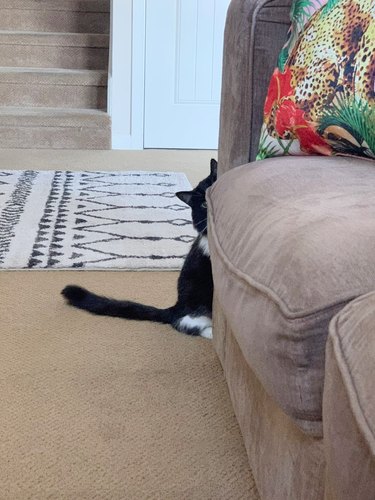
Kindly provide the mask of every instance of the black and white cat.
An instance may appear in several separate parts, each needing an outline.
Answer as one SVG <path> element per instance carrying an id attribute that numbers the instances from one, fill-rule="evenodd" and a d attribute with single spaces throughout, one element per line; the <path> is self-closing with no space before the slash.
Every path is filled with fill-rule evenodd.
<path id="1" fill-rule="evenodd" d="M 161 309 L 129 301 L 116 300 L 96 295 L 80 287 L 73 285 L 69 285 L 61 292 L 70 305 L 96 314 L 138 320 L 152 321 L 171 325 L 180 332 L 190 335 L 199 335 L 206 338 L 212 338 L 212 310 L 213 288 L 212 272 L 207 237 L 207 207 L 205 197 L 206 190 L 214 183 L 217 177 L 217 164 L 216 160 L 211 160 L 211 171 L 209 176 L 200 182 L 196 188 L 190 191 L 176 193 L 177 197 L 191 207 L 193 224 L 198 234 L 186 258 L 179 277 L 177 286 L 178 298 L 175 305 L 166 309 Z"/>

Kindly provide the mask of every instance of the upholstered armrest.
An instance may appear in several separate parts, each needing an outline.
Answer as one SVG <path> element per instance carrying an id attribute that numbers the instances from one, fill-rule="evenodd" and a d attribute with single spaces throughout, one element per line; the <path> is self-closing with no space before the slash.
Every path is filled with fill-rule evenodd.
<path id="1" fill-rule="evenodd" d="M 326 353 L 326 365 L 323 410 L 324 443 L 327 462 L 326 491 L 325 500 L 373 500 L 375 496 L 375 396 L 374 385 L 375 363 L 375 293 L 373 292 L 357 299 L 350 303 L 331 320 Z"/>
<path id="2" fill-rule="evenodd" d="M 224 45 L 222 91 L 219 143 L 219 175 L 232 168 L 254 160 L 256 155 L 263 112 L 263 106 L 270 77 L 276 64 L 278 53 L 285 41 L 288 28 L 290 23 L 289 16 L 291 0 L 232 0 L 228 10 L 225 32 Z"/>

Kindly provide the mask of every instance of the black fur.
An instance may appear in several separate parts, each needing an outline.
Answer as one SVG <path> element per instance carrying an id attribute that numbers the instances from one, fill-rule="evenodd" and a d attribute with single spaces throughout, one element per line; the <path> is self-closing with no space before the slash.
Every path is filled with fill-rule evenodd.
<path id="1" fill-rule="evenodd" d="M 207 207 L 205 199 L 206 190 L 214 183 L 217 177 L 217 164 L 216 160 L 211 160 L 211 172 L 209 176 L 199 183 L 197 187 L 191 191 L 179 192 L 175 195 L 191 207 L 193 224 L 198 234 L 186 258 L 178 280 L 178 298 L 176 304 L 170 308 L 162 309 L 129 301 L 116 300 L 96 295 L 78 286 L 69 285 L 63 289 L 62 294 L 70 305 L 96 314 L 136 320 L 143 320 L 169 324 L 179 331 L 191 335 L 197 335 L 210 336 L 210 329 L 209 320 L 212 316 L 213 283 L 210 257 L 205 251 L 205 240 L 207 236 Z M 187 316 L 193 321 L 180 321 Z M 200 317 L 204 319 L 196 321 L 196 326 L 193 320 Z"/>

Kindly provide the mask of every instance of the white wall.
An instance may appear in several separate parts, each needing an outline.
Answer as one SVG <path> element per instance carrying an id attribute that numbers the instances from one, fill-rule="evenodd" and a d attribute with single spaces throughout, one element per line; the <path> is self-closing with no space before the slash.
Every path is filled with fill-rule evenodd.
<path id="1" fill-rule="evenodd" d="M 108 88 L 108 109 L 112 119 L 112 149 L 143 149 L 143 124 L 144 102 L 144 70 L 145 12 L 145 0 L 111 0 L 111 41 Z"/>

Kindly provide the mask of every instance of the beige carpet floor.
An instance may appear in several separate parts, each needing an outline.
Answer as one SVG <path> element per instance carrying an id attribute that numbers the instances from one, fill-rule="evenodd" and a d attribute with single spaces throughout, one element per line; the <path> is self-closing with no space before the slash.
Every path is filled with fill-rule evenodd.
<path id="1" fill-rule="evenodd" d="M 166 306 L 175 300 L 176 272 L 129 272 L 1 271 L 0 276 L 0 354 L 0 496 L 2 500 L 47 499 L 176 500 L 193 499 L 254 500 L 258 498 L 238 426 L 234 416 L 221 368 L 210 341 L 180 335 L 167 326 L 93 316 L 66 306 L 58 293 L 66 283 L 77 283 L 103 293 Z"/>
<path id="2" fill-rule="evenodd" d="M 21 150 L 7 149 L 0 149 L 0 170 L 13 169 L 20 170 L 25 169 L 48 170 L 150 170 L 184 172 L 194 186 L 210 173 L 210 159 L 213 157 L 217 159 L 217 151 L 213 150 L 134 150 L 39 150 L 25 149 Z"/>
<path id="3" fill-rule="evenodd" d="M 180 335 L 167 326 L 93 316 L 66 306 L 60 296 L 60 290 L 68 283 L 81 284 L 101 293 L 166 306 L 174 302 L 177 272 L 130 272 L 0 271 L 0 500 L 7 500 L 259 500 L 220 365 L 210 341 Z M 216 156 L 216 151 L 63 151 L 33 150 L 0 150 L 0 169 L 127 170 L 137 169 L 183 171 L 193 185 L 209 173 L 209 159 Z"/>

